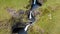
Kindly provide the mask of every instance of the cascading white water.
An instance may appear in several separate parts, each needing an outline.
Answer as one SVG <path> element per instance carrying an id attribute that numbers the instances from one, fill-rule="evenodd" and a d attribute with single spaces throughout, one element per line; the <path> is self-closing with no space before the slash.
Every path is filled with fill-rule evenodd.
<path id="1" fill-rule="evenodd" d="M 24 29 L 26 32 L 27 30 L 30 25 L 29 23 Z"/>
<path id="2" fill-rule="evenodd" d="M 29 19 L 33 18 L 32 17 L 32 14 L 31 16 L 32 12 L 31 10 L 30 12 Z"/>
<path id="3" fill-rule="evenodd" d="M 33 19 L 32 14 L 32 10 L 33 10 L 39 7 L 39 6 L 34 4 L 36 4 L 36 0 L 34 0 L 33 4 L 36 5 L 35 6 L 31 8 L 34 8 L 30 11 L 29 15 L 29 19 L 33 22 L 31 19 Z M 33 25 L 35 23 L 30 23 L 32 24 L 28 24 L 24 29 L 26 31 L 27 31 L 29 26 Z"/>
<path id="4" fill-rule="evenodd" d="M 34 6 L 36 4 L 36 0 L 34 0 L 34 4 L 33 2 Z"/>
<path id="5" fill-rule="evenodd" d="M 32 12 L 31 10 L 29 14 L 31 15 L 29 15 L 29 19 L 32 19 Z M 24 29 L 26 32 L 28 28 L 31 24 L 28 24 Z M 34 0 L 34 3 L 32 4 L 36 4 L 36 0 Z"/>

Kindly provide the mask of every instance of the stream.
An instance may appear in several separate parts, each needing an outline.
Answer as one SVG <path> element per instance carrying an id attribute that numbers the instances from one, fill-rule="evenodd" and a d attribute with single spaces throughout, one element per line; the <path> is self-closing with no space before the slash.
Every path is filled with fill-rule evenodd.
<path id="1" fill-rule="evenodd" d="M 20 29 L 18 33 L 19 34 L 27 34 L 27 29 L 28 31 L 29 26 L 33 25 L 34 21 L 35 23 L 35 18 L 32 13 L 34 13 L 32 12 L 40 6 L 36 3 L 36 0 L 32 0 L 34 1 L 30 11 L 29 12 L 28 16 L 29 14 L 28 19 L 30 21 L 29 24 L 28 24 L 23 28 Z"/>

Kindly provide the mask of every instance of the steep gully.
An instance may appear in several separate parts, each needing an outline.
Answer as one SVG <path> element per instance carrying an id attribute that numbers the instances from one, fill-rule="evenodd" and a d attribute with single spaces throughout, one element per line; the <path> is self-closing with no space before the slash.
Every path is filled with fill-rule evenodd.
<path id="1" fill-rule="evenodd" d="M 27 31 L 30 25 L 31 27 L 34 23 L 36 19 L 35 18 L 33 15 L 34 15 L 33 11 L 35 10 L 40 6 L 42 5 L 40 4 L 39 3 L 38 5 L 37 0 L 33 0 L 31 7 L 32 8 L 28 10 L 30 10 L 28 16 L 28 20 L 30 21 L 29 24 L 28 24 L 23 28 L 18 28 L 19 31 L 18 34 L 27 34 Z M 16 28 L 15 30 L 17 30 Z"/>

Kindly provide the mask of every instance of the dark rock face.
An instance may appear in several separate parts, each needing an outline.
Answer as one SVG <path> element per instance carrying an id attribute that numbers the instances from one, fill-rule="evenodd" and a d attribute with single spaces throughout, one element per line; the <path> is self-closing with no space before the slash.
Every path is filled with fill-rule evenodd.
<path id="1" fill-rule="evenodd" d="M 27 31 L 24 31 L 24 28 L 20 29 L 21 30 L 17 33 L 20 34 L 27 34 Z"/>
<path id="2" fill-rule="evenodd" d="M 18 33 L 20 29 L 25 28 L 26 25 L 22 23 L 16 23 L 16 24 L 12 26 L 12 32 L 14 33 Z"/>
<path id="3" fill-rule="evenodd" d="M 24 28 L 16 28 L 12 31 L 15 33 L 22 34 L 27 34 L 27 31 L 24 31 Z"/>

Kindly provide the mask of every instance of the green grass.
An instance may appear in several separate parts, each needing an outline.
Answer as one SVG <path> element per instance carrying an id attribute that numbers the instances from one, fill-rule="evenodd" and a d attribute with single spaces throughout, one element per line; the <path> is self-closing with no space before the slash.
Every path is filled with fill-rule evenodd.
<path id="1" fill-rule="evenodd" d="M 12 8 L 17 10 L 21 9 L 26 10 L 24 7 L 28 4 L 28 1 L 26 0 L 0 0 L 0 20 L 2 20 L 6 18 L 9 18 L 9 15 L 7 15 L 8 13 L 6 9 L 5 8 L 7 7 Z"/>
<path id="2" fill-rule="evenodd" d="M 9 22 L 7 23 L 7 21 L 10 19 L 11 15 L 7 12 L 6 7 L 12 8 L 16 10 L 23 9 L 23 10 L 26 10 L 24 7 L 28 4 L 28 1 L 27 0 L 0 0 L 0 21 L 2 21 L 2 22 L 0 22 L 0 34 L 10 34 L 11 32 L 10 32 L 11 29 L 10 28 Z M 5 25 L 5 24 L 7 24 Z M 6 26 L 6 25 L 8 25 Z"/>
<path id="3" fill-rule="evenodd" d="M 47 0 L 47 2 L 41 8 L 42 11 L 41 12 L 44 12 L 42 13 L 42 16 L 40 16 L 40 19 L 36 23 L 35 25 L 33 25 L 33 27 L 32 27 L 33 29 L 32 29 L 32 31 L 30 30 L 30 34 L 37 34 L 38 33 L 38 34 L 41 34 L 42 31 L 41 29 L 43 29 L 44 30 L 44 33 L 43 34 L 60 34 L 60 25 L 59 24 L 60 24 L 60 0 Z M 39 33 L 35 30 L 35 28 L 33 28 L 33 27 L 36 27 L 37 26 L 37 27 L 40 27 L 40 32 Z M 50 17 L 48 15 L 51 14 L 51 17 L 52 19 L 50 19 Z M 33 33 L 34 30 L 34 33 Z M 37 28 L 36 28 L 37 29 Z"/>

